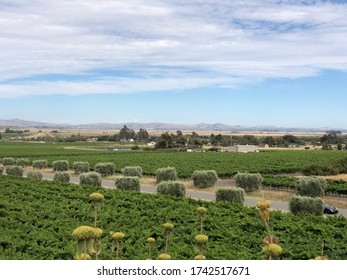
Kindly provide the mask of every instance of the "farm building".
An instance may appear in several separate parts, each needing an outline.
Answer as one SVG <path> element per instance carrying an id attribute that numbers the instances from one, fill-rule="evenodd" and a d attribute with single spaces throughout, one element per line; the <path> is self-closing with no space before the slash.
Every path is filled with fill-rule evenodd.
<path id="1" fill-rule="evenodd" d="M 259 152 L 258 147 L 259 146 L 253 145 L 235 145 L 227 147 L 227 151 L 230 152 L 245 152 L 243 153 L 252 152 Z"/>
<path id="2" fill-rule="evenodd" d="M 98 138 L 93 138 L 95 137 L 86 139 L 86 142 L 90 143 L 94 143 L 98 141 Z"/>

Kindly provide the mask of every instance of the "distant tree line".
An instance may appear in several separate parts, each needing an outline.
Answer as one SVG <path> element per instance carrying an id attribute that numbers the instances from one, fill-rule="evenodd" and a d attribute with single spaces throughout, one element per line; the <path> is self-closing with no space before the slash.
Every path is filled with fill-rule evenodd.
<path id="1" fill-rule="evenodd" d="M 8 128 L 6 128 L 4 132 L 6 134 L 21 134 L 26 133 L 31 131 L 29 130 L 15 130 Z"/>
<path id="2" fill-rule="evenodd" d="M 142 128 L 137 132 L 136 132 L 132 129 L 128 128 L 125 124 L 122 129 L 117 133 L 110 135 L 105 134 L 97 137 L 99 142 L 100 141 L 108 141 L 115 142 L 124 141 L 128 141 L 132 139 L 137 142 L 151 140 L 149 134 L 146 129 L 142 129 Z"/>
<path id="3" fill-rule="evenodd" d="M 183 134 L 181 130 L 177 130 L 176 133 L 165 132 L 160 135 L 150 135 L 146 129 L 140 128 L 137 132 L 124 124 L 118 133 L 111 134 L 104 133 L 95 137 L 97 141 L 120 142 L 127 142 L 131 140 L 138 143 L 142 142 L 147 143 L 153 141 L 155 142 L 155 149 L 183 149 L 198 148 L 204 145 L 211 146 L 210 150 L 217 151 L 222 147 L 237 145 L 266 145 L 269 147 L 290 147 L 311 145 L 316 146 L 320 146 L 325 150 L 330 150 L 334 148 L 341 150 L 347 148 L 347 136 L 342 134 L 340 130 L 332 130 L 328 131 L 322 136 L 297 136 L 290 134 L 286 134 L 282 136 L 274 136 L 268 135 L 264 136 L 246 135 L 224 135 L 220 134 L 200 135 L 195 132 L 188 134 Z M 93 136 L 78 135 L 74 135 L 62 137 L 56 133 L 54 137 L 48 137 L 46 136 L 37 138 L 38 141 L 71 142 L 85 141 Z M 20 134 L 31 130 L 13 130 L 7 127 L 4 134 L 15 133 Z"/>

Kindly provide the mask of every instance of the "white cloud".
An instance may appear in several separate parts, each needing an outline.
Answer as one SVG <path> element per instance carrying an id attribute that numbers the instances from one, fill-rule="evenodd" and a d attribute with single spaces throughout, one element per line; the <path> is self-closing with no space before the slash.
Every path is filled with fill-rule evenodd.
<path id="1" fill-rule="evenodd" d="M 182 89 L 209 86 L 234 86 L 244 82 L 272 78 L 295 78 L 316 75 L 327 68 L 347 72 L 347 24 L 345 20 L 347 5 L 318 0 L 304 6 L 300 1 L 257 1 L 220 1 L 204 0 L 186 1 L 180 0 L 170 1 L 148 0 L 111 1 L 107 0 L 69 1 L 36 0 L 31 2 L 15 0 L 9 1 L 0 1 L 0 97 L 13 97 L 29 95 L 64 94 L 72 95 L 98 93 L 109 94 Z M 68 76 L 80 75 L 78 82 L 60 78 L 47 80 L 44 76 L 57 74 Z M 108 72 L 105 77 L 100 71 Z"/>
<path id="2" fill-rule="evenodd" d="M 200 77 L 176 78 L 161 78 L 157 79 L 153 78 L 144 78 L 140 79 L 136 78 L 106 78 L 97 80 L 85 81 L 53 81 L 36 81 L 22 82 L 20 85 L 16 84 L 0 84 L 0 89 L 1 97 L 8 99 L 16 97 L 21 97 L 29 95 L 35 95 L 40 96 L 50 94 L 66 94 L 75 96 L 89 94 L 114 94 L 137 93 L 151 92 L 173 90 L 180 90 L 204 87 L 213 85 L 217 87 L 226 86 L 231 86 L 234 84 L 243 82 L 240 80 L 235 79 Z M 227 84 L 232 81 L 232 85 Z"/>

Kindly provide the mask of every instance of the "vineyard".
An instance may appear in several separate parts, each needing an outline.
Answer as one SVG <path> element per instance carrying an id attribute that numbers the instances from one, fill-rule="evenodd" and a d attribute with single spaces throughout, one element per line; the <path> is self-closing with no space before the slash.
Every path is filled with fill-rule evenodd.
<path id="1" fill-rule="evenodd" d="M 234 175 L 238 172 L 258 172 L 262 174 L 270 174 L 289 173 L 301 171 L 304 166 L 315 163 L 324 165 L 329 164 L 337 160 L 347 157 L 347 151 L 304 151 L 271 151 L 256 153 L 238 153 L 202 152 L 188 153 L 157 151 L 107 151 L 104 145 L 96 145 L 92 151 L 92 147 L 85 144 L 75 144 L 66 149 L 66 145 L 62 144 L 22 143 L 6 143 L 0 143 L 0 158 L 7 157 L 28 157 L 31 161 L 39 159 L 47 159 L 50 165 L 54 160 L 67 160 L 71 163 L 78 161 L 88 161 L 92 167 L 99 162 L 113 162 L 116 166 L 116 171 L 119 172 L 126 166 L 141 166 L 143 170 L 143 175 L 155 175 L 155 171 L 159 168 L 170 166 L 175 167 L 180 178 L 190 178 L 194 170 L 209 169 L 215 170 L 220 177 L 229 177 Z"/>
<path id="2" fill-rule="evenodd" d="M 101 206 L 98 226 L 103 229 L 101 259 L 112 259 L 110 231 L 122 231 L 125 235 L 122 247 L 121 259 L 147 259 L 147 238 L 152 237 L 156 239 L 152 253 L 154 258 L 162 252 L 165 245 L 163 230 L 163 224 L 169 222 L 174 225 L 168 250 L 173 259 L 193 259 L 196 254 L 194 236 L 200 232 L 196 209 L 201 205 L 207 208 L 206 218 L 204 222 L 204 232 L 209 238 L 205 252 L 207 259 L 221 260 L 226 259 L 248 259 L 253 260 L 266 259 L 261 252 L 263 239 L 267 234 L 257 209 L 230 203 L 197 201 L 186 198 L 173 198 L 162 195 L 145 194 L 49 181 L 36 181 L 8 176 L 0 176 L 0 259 L 59 259 L 68 260 L 74 258 L 76 251 L 76 242 L 72 237 L 73 230 L 82 225 L 93 225 L 94 218 L 88 198 L 91 193 L 96 191 L 104 195 L 105 200 Z M 341 216 L 328 217 L 286 214 L 273 210 L 270 215 L 270 222 L 274 235 L 279 238 L 283 252 L 280 259 L 296 260 L 301 259 L 311 259 L 321 254 L 321 245 L 324 241 L 324 255 L 331 259 L 347 260 L 346 242 L 347 238 L 347 220 Z"/>

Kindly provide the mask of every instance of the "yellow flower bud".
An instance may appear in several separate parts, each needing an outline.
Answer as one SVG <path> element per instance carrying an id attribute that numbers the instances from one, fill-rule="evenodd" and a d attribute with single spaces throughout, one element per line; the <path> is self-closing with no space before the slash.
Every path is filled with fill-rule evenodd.
<path id="1" fill-rule="evenodd" d="M 166 253 L 163 253 L 159 255 L 159 260 L 170 260 L 171 258 L 171 256 L 170 255 Z"/>
<path id="2" fill-rule="evenodd" d="M 91 256 L 89 254 L 85 254 L 83 253 L 79 255 L 76 255 L 75 258 L 77 260 L 91 260 Z"/>
<path id="3" fill-rule="evenodd" d="M 272 244 L 267 245 L 262 248 L 262 253 L 263 253 L 267 255 L 275 256 L 276 257 L 280 255 L 282 253 L 283 249 L 277 244 L 272 243 Z"/>
<path id="4" fill-rule="evenodd" d="M 197 255 L 196 257 L 195 255 L 195 260 L 206 260 L 206 257 L 203 255 Z"/>
<path id="5" fill-rule="evenodd" d="M 261 210 L 265 210 L 270 208 L 271 206 L 271 202 L 267 200 L 261 200 L 262 201 L 258 201 L 256 204 L 256 207 L 260 209 Z"/>
<path id="6" fill-rule="evenodd" d="M 204 244 L 208 242 L 208 236 L 203 234 L 198 234 L 200 235 L 195 236 L 195 239 L 198 244 Z"/>
<path id="7" fill-rule="evenodd" d="M 105 199 L 103 195 L 99 193 L 93 193 L 89 195 L 90 200 L 94 203 L 99 203 L 103 201 L 105 200 L 103 199 Z"/>
<path id="8" fill-rule="evenodd" d="M 165 229 L 168 230 L 172 230 L 174 227 L 174 225 L 170 223 L 165 223 L 164 226 Z"/>
<path id="9" fill-rule="evenodd" d="M 95 232 L 95 228 L 88 226 L 81 226 L 77 228 L 72 232 L 72 235 L 75 239 L 80 240 L 85 240 L 90 239 L 97 238 L 97 233 Z"/>
<path id="10" fill-rule="evenodd" d="M 125 236 L 125 234 L 121 232 L 115 232 L 114 234 L 113 232 L 112 238 L 119 241 L 120 240 L 122 240 Z"/>
<path id="11" fill-rule="evenodd" d="M 208 210 L 204 207 L 198 207 L 197 210 L 198 213 L 202 215 L 206 213 L 207 211 Z"/>
<path id="12" fill-rule="evenodd" d="M 155 243 L 155 239 L 151 237 L 147 239 L 147 243 L 151 244 Z"/>

